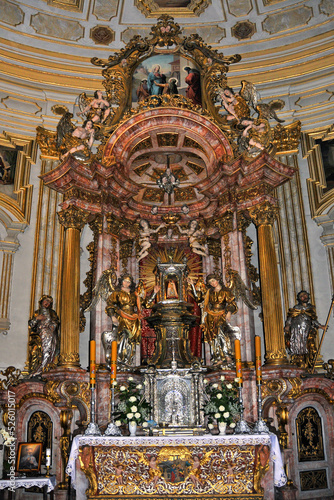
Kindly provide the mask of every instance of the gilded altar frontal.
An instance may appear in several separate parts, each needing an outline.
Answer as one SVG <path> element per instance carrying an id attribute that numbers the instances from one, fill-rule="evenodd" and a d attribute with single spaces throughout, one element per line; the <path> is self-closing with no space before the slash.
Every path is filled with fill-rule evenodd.
<path id="1" fill-rule="evenodd" d="M 42 0 L 1 0 L 0 41 L 0 408 L 0 498 L 72 500 L 198 500 L 333 500 L 334 399 L 333 286 L 334 163 L 333 6 L 326 0 L 297 3 L 293 0 L 165 0 Z"/>

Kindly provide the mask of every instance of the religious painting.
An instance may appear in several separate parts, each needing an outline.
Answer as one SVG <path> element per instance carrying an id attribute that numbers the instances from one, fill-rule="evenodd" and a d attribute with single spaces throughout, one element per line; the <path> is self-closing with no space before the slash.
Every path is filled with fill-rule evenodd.
<path id="1" fill-rule="evenodd" d="M 167 54 L 165 55 L 156 55 L 148 58 L 138 66 L 133 76 L 132 99 L 133 103 L 140 102 L 151 96 L 168 95 L 182 95 L 187 97 L 192 100 L 194 104 L 201 105 L 200 73 L 192 61 L 183 57 L 179 54 Z"/>
<path id="2" fill-rule="evenodd" d="M 0 192 L 9 196 L 13 197 L 14 188 L 14 184 L 16 169 L 19 147 L 15 149 L 8 148 L 0 145 Z"/>
<path id="3" fill-rule="evenodd" d="M 334 139 L 329 140 L 325 141 L 319 139 L 315 141 L 320 147 L 323 166 L 326 182 L 326 187 L 323 191 L 328 191 L 334 187 Z"/>
<path id="4" fill-rule="evenodd" d="M 42 447 L 42 443 L 20 443 L 18 448 L 17 463 L 17 472 L 39 472 L 41 467 Z"/>

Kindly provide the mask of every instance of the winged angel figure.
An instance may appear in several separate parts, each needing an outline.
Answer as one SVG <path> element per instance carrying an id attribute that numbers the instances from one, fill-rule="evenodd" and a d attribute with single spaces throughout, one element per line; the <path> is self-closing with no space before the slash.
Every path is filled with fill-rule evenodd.
<path id="1" fill-rule="evenodd" d="M 136 286 L 132 276 L 127 273 L 123 274 L 117 281 L 117 275 L 112 267 L 103 272 L 96 285 L 93 290 L 93 299 L 86 311 L 92 310 L 101 298 L 107 302 L 106 312 L 112 320 L 112 332 L 103 332 L 102 342 L 107 347 L 106 352 L 107 364 L 110 357 L 109 349 L 112 340 L 118 340 L 118 364 L 130 365 L 132 361 L 135 351 L 135 345 L 140 343 L 141 337 L 141 311 L 146 298 L 146 291 L 142 280 Z"/>
<path id="2" fill-rule="evenodd" d="M 202 315 L 201 324 L 204 334 L 204 341 L 210 343 L 212 350 L 212 364 L 221 365 L 233 366 L 235 361 L 234 350 L 234 339 L 241 339 L 241 333 L 239 327 L 233 327 L 230 323 L 231 316 L 237 312 L 237 306 L 236 302 L 241 298 L 246 305 L 252 309 L 258 308 L 251 302 L 247 296 L 248 289 L 237 271 L 229 270 L 227 274 L 228 284 L 224 284 L 222 277 L 214 274 L 209 274 L 206 278 L 206 289 L 203 291 L 203 286 L 199 287 L 188 278 L 192 287 L 195 298 L 201 304 L 202 310 Z"/>
<path id="3" fill-rule="evenodd" d="M 267 149 L 271 146 L 272 138 L 272 132 L 268 120 L 273 119 L 280 123 L 285 122 L 277 116 L 276 111 L 281 110 L 284 106 L 284 101 L 277 99 L 268 103 L 260 103 L 260 96 L 255 86 L 251 83 L 244 80 L 241 83 L 241 89 L 236 94 L 232 88 L 226 87 L 221 93 L 222 105 L 227 112 L 226 121 L 231 124 L 232 129 L 237 135 L 238 149 L 240 153 L 247 151 L 251 156 L 256 155 L 263 149 Z M 257 118 L 251 117 L 251 109 L 257 114 Z"/>

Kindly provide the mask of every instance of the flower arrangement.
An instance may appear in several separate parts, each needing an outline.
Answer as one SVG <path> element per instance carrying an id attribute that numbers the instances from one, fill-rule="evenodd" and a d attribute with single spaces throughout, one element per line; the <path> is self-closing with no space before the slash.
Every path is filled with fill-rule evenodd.
<path id="1" fill-rule="evenodd" d="M 204 414 L 208 417 L 208 427 L 211 431 L 214 427 L 213 422 L 225 422 L 230 428 L 234 428 L 236 426 L 235 421 L 240 413 L 237 386 L 236 382 L 232 383 L 222 383 L 225 381 L 225 377 L 221 375 L 220 383 L 209 384 L 207 379 L 204 379 L 205 388 L 204 393 L 205 403 L 203 407 Z"/>
<path id="2" fill-rule="evenodd" d="M 115 415 L 116 420 L 114 425 L 119 426 L 125 423 L 134 422 L 138 425 L 142 425 L 144 427 L 148 427 L 147 421 L 150 418 L 151 406 L 146 400 L 143 392 L 144 386 L 141 384 L 135 384 L 133 377 L 129 377 L 127 385 L 121 385 L 118 390 L 119 401 Z"/>
<path id="3" fill-rule="evenodd" d="M 6 431 L 3 427 L 0 431 L 0 435 L 1 434 L 3 438 L 3 442 L 4 446 L 10 446 L 14 443 L 16 438 L 9 433 L 11 432 Z"/>

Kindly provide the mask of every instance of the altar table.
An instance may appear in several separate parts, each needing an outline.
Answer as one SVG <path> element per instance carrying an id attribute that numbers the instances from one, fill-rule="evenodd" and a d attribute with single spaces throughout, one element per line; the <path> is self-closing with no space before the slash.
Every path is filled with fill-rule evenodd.
<path id="1" fill-rule="evenodd" d="M 47 500 L 47 495 L 49 492 L 51 500 L 53 499 L 53 491 L 56 485 L 56 477 L 54 476 L 46 477 L 40 476 L 38 477 L 27 477 L 25 478 L 21 477 L 17 477 L 13 480 L 7 479 L 0 480 L 0 490 L 8 489 L 29 488 L 36 487 L 40 488 L 43 492 L 43 500 Z M 9 491 L 9 498 L 12 498 L 12 491 Z M 4 498 L 1 495 L 0 498 Z"/>
<path id="2" fill-rule="evenodd" d="M 287 483 L 277 438 L 274 434 L 267 435 L 185 436 L 151 437 L 104 437 L 78 436 L 74 438 L 66 471 L 71 477 L 73 487 L 78 488 L 77 474 L 83 471 L 88 479 L 87 498 L 99 500 L 113 499 L 158 500 L 168 498 L 187 500 L 203 499 L 208 500 L 244 499 L 269 500 L 273 496 L 274 486 L 282 486 Z"/>

